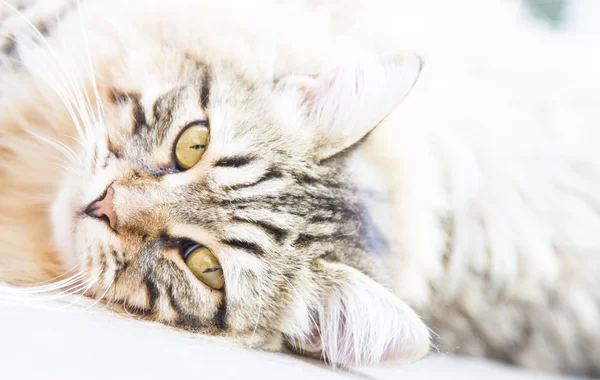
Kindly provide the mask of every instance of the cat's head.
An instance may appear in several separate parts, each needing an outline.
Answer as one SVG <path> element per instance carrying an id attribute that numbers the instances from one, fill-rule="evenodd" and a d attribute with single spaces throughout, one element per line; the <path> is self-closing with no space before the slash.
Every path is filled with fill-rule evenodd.
<path id="1" fill-rule="evenodd" d="M 420 70 L 420 60 L 413 58 L 386 57 L 313 75 L 288 75 L 274 82 L 257 82 L 228 64 L 204 61 L 189 54 L 173 53 L 161 64 L 137 73 L 127 64 L 104 81 L 111 84 L 104 99 L 103 121 L 93 132 L 93 142 L 82 156 L 86 170 L 66 178 L 53 207 L 55 239 L 68 265 L 78 265 L 87 277 L 83 285 L 88 295 L 122 305 L 124 309 L 172 325 L 206 334 L 231 337 L 251 347 L 278 349 L 285 345 L 305 352 L 318 353 L 336 363 L 355 364 L 416 360 L 428 352 L 429 332 L 413 310 L 377 282 L 380 269 L 369 255 L 356 210 L 357 194 L 345 170 L 346 153 L 386 117 L 408 92 Z"/>

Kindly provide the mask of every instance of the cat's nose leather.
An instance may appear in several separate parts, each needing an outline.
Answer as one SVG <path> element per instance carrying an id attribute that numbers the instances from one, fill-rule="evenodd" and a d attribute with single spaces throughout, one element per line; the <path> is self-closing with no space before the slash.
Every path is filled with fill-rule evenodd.
<path id="1" fill-rule="evenodd" d="M 111 228 L 116 231 L 117 220 L 117 216 L 114 207 L 113 203 L 114 197 L 114 190 L 111 185 L 107 190 L 103 198 L 99 200 L 93 202 L 86 208 L 85 212 L 88 216 L 93 217 L 99 219 L 107 219 Z"/>

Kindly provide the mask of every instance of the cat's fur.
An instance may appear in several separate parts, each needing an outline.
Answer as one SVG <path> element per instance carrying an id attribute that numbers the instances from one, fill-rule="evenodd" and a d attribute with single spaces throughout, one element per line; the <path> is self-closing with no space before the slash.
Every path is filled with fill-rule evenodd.
<path id="1" fill-rule="evenodd" d="M 440 56 L 433 54 L 429 76 L 413 88 L 422 60 L 397 49 L 416 47 L 401 27 L 396 29 L 397 40 L 373 38 L 383 28 L 332 5 L 334 24 L 318 9 L 264 3 L 232 4 L 180 1 L 83 2 L 53 1 L 20 8 L 46 36 L 35 35 L 22 17 L 4 7 L 4 33 L 18 38 L 4 39 L 0 97 L 0 278 L 13 284 L 44 281 L 73 267 L 80 271 L 81 291 L 164 323 L 208 334 L 233 338 L 248 346 L 276 350 L 286 347 L 321 354 L 336 363 L 353 364 L 416 360 L 427 353 L 430 336 L 413 307 L 439 337 L 441 349 L 496 358 L 534 368 L 598 375 L 600 358 L 600 243 L 598 129 L 600 116 L 584 103 L 598 101 L 598 94 L 576 82 L 571 93 L 585 97 L 569 127 L 562 126 L 559 116 L 534 121 L 521 113 L 505 112 L 501 90 L 484 100 L 468 95 L 461 102 L 451 98 L 453 86 L 474 84 L 454 77 L 452 66 L 439 68 Z M 225 292 L 211 291 L 192 276 L 181 259 L 175 238 L 189 239 L 209 246 L 224 267 Z M 195 120 L 209 120 L 211 143 L 199 165 L 180 173 L 172 164 L 172 143 L 184 125 Z M 115 191 L 116 230 L 81 213 L 112 184 Z M 51 165 L 57 144 L 54 138 L 71 147 L 65 169 Z M 495 114 L 487 126 L 463 114 Z M 356 9 L 372 12 L 381 20 L 386 16 L 355 2 Z M 532 79 L 509 77 L 520 85 Z M 394 15 L 410 24 L 410 16 Z"/>

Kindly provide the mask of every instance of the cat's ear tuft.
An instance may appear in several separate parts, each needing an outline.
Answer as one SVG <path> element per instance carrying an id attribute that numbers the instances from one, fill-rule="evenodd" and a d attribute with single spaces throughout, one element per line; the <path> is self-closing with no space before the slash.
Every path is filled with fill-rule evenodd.
<path id="1" fill-rule="evenodd" d="M 315 275 L 322 281 L 319 285 L 322 292 L 317 302 L 313 302 L 306 311 L 309 315 L 309 321 L 300 335 L 288 336 L 290 343 L 301 352 L 319 355 L 335 365 L 369 366 L 367 365 L 407 363 L 415 361 L 423 357 L 429 352 L 430 344 L 429 330 L 415 312 L 406 304 L 388 290 L 364 274 L 346 265 L 319 260 Z"/>
<path id="2" fill-rule="evenodd" d="M 315 159 L 319 161 L 326 159 L 355 144 L 365 136 L 389 114 L 410 91 L 418 78 L 423 65 L 423 59 L 417 56 L 387 56 L 365 61 L 359 64 L 341 66 L 335 69 L 317 74 L 290 75 L 280 80 L 278 85 L 286 89 L 290 89 L 300 92 L 300 101 L 310 122 L 315 126 Z"/>

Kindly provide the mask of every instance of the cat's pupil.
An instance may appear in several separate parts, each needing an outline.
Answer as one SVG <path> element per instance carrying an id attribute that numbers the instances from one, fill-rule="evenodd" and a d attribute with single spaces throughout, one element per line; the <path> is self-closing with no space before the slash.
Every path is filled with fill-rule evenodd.
<path id="1" fill-rule="evenodd" d="M 203 149 L 207 146 L 198 144 L 197 145 L 193 145 L 188 148 L 198 150 L 200 149 Z"/>

